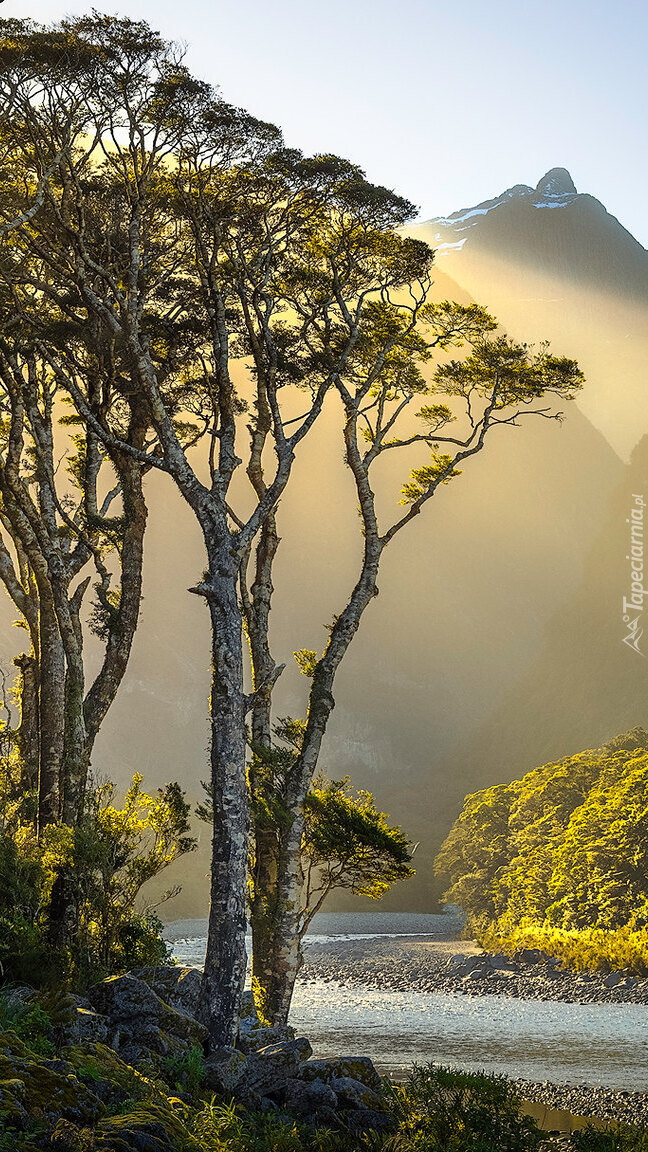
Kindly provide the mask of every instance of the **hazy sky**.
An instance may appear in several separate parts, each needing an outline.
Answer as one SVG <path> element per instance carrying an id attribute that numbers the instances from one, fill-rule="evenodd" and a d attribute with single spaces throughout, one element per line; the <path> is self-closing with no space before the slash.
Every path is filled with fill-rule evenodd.
<path id="1" fill-rule="evenodd" d="M 203 0 L 94 0 L 100 10 L 145 19 L 168 36 L 188 43 L 188 63 L 200 76 L 220 86 L 224 98 L 282 126 L 288 143 L 308 151 L 334 151 L 362 164 L 371 180 L 392 186 L 420 206 L 422 217 L 445 214 L 496 194 L 515 183 L 534 183 L 551 166 L 568 167 L 579 190 L 595 194 L 646 247 L 648 243 L 646 117 L 648 86 L 645 54 L 648 14 L 641 0 L 621 0 L 615 4 L 598 0 L 507 0 L 447 2 L 416 0 L 399 4 L 394 0 L 332 0 L 316 4 L 307 0 L 233 0 L 228 4 Z M 1 16 L 29 15 L 44 22 L 92 8 L 85 0 L 4 0 Z"/>

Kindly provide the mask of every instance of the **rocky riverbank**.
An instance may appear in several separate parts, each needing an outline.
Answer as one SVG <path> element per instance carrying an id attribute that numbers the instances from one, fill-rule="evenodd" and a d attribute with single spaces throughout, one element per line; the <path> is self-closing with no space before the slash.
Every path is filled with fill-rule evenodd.
<path id="1" fill-rule="evenodd" d="M 411 939 L 345 941 L 308 945 L 300 979 L 305 982 L 316 980 L 333 981 L 340 985 L 364 986 L 399 991 L 436 992 L 474 996 L 490 995 L 581 1003 L 623 1003 L 648 1004 L 648 981 L 625 973 L 576 973 L 563 970 L 556 960 L 537 950 L 526 950 L 512 958 L 484 953 L 472 942 L 423 942 Z"/>
<path id="2" fill-rule="evenodd" d="M 515 1084 L 521 1098 L 530 1103 L 543 1105 L 547 1110 L 558 1110 L 576 1117 L 608 1121 L 613 1125 L 619 1123 L 639 1127 L 648 1127 L 648 1092 L 619 1092 L 600 1087 L 516 1080 Z M 543 1127 L 547 1126 L 541 1114 L 536 1114 Z"/>

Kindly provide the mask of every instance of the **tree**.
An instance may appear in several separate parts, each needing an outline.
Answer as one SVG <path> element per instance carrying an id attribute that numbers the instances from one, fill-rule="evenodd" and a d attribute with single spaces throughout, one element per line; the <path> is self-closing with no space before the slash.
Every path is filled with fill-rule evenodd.
<path id="1" fill-rule="evenodd" d="M 63 981 L 79 991 L 103 977 L 140 965 L 166 963 L 169 951 L 160 934 L 160 923 L 151 908 L 138 911 L 136 902 L 143 885 L 196 846 L 188 827 L 189 808 L 177 784 L 168 784 L 151 797 L 141 790 L 141 777 L 136 776 L 121 808 L 113 803 L 114 787 L 108 783 L 87 788 L 82 812 L 74 825 L 49 823 L 37 839 L 32 822 L 25 818 L 19 763 L 5 728 L 0 769 L 0 962 L 4 981 L 30 981 L 38 985 Z M 73 877 L 75 932 L 62 944 L 51 947 L 50 906 L 65 895 L 57 881 L 63 872 Z M 175 895 L 178 889 L 172 887 L 161 900 Z"/>
<path id="2" fill-rule="evenodd" d="M 3 84 L 21 110 L 4 127 L 37 182 L 54 165 L 46 187 L 46 207 L 20 233 L 22 248 L 6 275 L 28 311 L 34 287 L 80 327 L 90 320 L 118 347 L 156 434 L 155 447 L 137 448 L 126 442 L 114 410 L 107 406 L 103 422 L 92 408 L 74 344 L 62 353 L 41 341 L 39 350 L 59 386 L 67 390 L 88 427 L 108 449 L 170 474 L 197 518 L 205 541 L 208 570 L 192 591 L 206 598 L 212 625 L 212 779 L 214 822 L 210 925 L 202 1008 L 214 1040 L 232 1039 L 245 967 L 244 942 L 248 820 L 244 717 L 249 704 L 243 689 L 242 621 L 237 597 L 240 566 L 261 526 L 272 516 L 290 478 L 295 452 L 312 427 L 335 380 L 371 321 L 368 297 L 419 278 L 423 295 L 431 256 L 425 245 L 400 238 L 392 229 L 410 216 L 413 207 L 388 191 L 367 185 L 358 169 L 333 157 L 306 159 L 282 148 L 277 131 L 223 104 L 187 74 L 174 51 L 144 26 L 105 17 L 64 22 L 52 32 L 16 27 L 2 48 Z M 232 478 L 239 464 L 240 416 L 247 403 L 237 395 L 231 375 L 232 344 L 253 359 L 254 397 L 249 409 L 250 445 L 248 472 L 256 498 L 251 511 L 236 512 L 231 503 Z M 166 326 L 186 330 L 194 360 L 168 370 L 153 335 Z M 363 357 L 377 369 L 402 335 L 388 328 L 365 342 Z M 209 478 L 206 484 L 191 464 L 186 447 L 204 436 L 209 444 Z M 280 401 L 291 383 L 304 392 L 306 410 L 296 421 L 286 416 Z M 327 263 L 328 250 L 348 251 L 348 268 L 333 283 Z M 275 462 L 269 481 L 264 477 L 263 447 L 272 446 Z M 352 330 L 345 330 L 341 312 L 356 302 Z M 110 244 L 99 223 L 110 204 Z M 308 314 L 292 308 L 295 294 L 310 302 Z M 319 348 L 322 324 L 330 330 L 326 349 Z"/>
<path id="3" fill-rule="evenodd" d="M 314 917 L 322 908 L 329 894 L 336 889 L 346 889 L 357 895 L 378 899 L 396 882 L 406 880 L 415 873 L 411 863 L 414 847 L 399 826 L 389 826 L 387 815 L 377 809 L 374 798 L 367 790 L 352 790 L 349 777 L 332 782 L 321 774 L 313 783 L 306 798 L 304 832 L 301 848 L 301 863 L 304 880 L 300 898 L 299 949 Z M 253 747 L 255 788 L 252 798 L 252 830 L 256 843 L 275 842 L 290 819 L 285 803 L 286 784 L 298 752 L 303 722 L 284 717 L 275 730 L 285 743 Z M 255 906 L 261 887 L 256 869 L 267 865 L 267 859 L 258 855 L 252 859 L 250 871 L 250 906 L 257 923 L 263 923 Z M 253 988 L 261 1016 L 268 1019 L 263 986 L 253 972 Z M 197 806 L 197 816 L 208 823 L 213 819 L 210 787 L 206 783 L 207 800 Z M 257 942 L 262 960 L 267 953 L 262 940 Z M 255 974 L 261 967 L 258 956 Z"/>
<path id="4" fill-rule="evenodd" d="M 356 894 L 378 899 L 397 881 L 406 880 L 415 873 L 411 865 L 413 846 L 400 827 L 387 825 L 387 816 L 376 808 L 374 797 L 365 790 L 353 791 L 348 776 L 340 781 L 329 781 L 321 777 L 314 781 L 305 803 L 305 834 L 302 852 L 305 884 L 301 915 L 300 940 L 304 937 L 315 914 L 320 910 L 331 891 L 342 887 Z"/>
<path id="5" fill-rule="evenodd" d="M 321 656 L 307 649 L 295 654 L 305 674 L 311 679 L 307 717 L 298 754 L 286 784 L 286 806 L 290 816 L 272 844 L 273 867 L 258 868 L 259 906 L 265 923 L 258 928 L 265 941 L 260 957 L 264 972 L 259 976 L 270 1018 L 285 1023 L 301 958 L 299 945 L 301 912 L 299 894 L 303 884 L 299 847 L 304 833 L 305 801 L 318 764 L 322 742 L 334 704 L 333 689 L 338 668 L 377 589 L 380 561 L 387 546 L 419 513 L 440 488 L 462 473 L 459 466 L 482 450 L 495 427 L 516 426 L 525 415 L 559 420 L 562 414 L 543 401 L 547 397 L 571 399 L 584 379 L 574 360 L 552 356 L 545 345 L 536 351 L 496 333 L 496 322 L 476 305 L 465 308 L 448 302 L 436 306 L 424 299 L 400 307 L 387 296 L 368 303 L 368 327 L 334 382 L 344 409 L 343 438 L 346 464 L 352 473 L 359 504 L 363 554 L 356 584 L 329 629 L 329 640 Z M 401 492 L 403 511 L 385 523 L 377 508 L 376 464 L 386 452 L 408 453 L 414 445 L 422 445 L 430 454 L 429 462 L 414 467 Z M 435 354 L 467 343 L 472 351 L 462 360 L 445 360 L 427 380 L 420 369 Z M 365 351 L 388 330 L 395 336 L 376 373 L 364 360 Z M 341 307 L 342 322 L 350 332 L 354 322 L 352 309 Z M 335 284 L 338 254 L 330 256 Z M 323 353 L 330 335 L 324 329 L 321 334 Z M 266 574 L 266 586 L 271 585 L 271 571 Z M 248 616 L 248 631 L 255 626 Z"/>
<path id="6" fill-rule="evenodd" d="M 81 812 L 92 748 L 98 732 L 124 676 L 139 615 L 146 509 L 142 485 L 142 470 L 122 453 L 107 454 L 94 432 L 75 431 L 66 443 L 56 443 L 58 428 L 75 417 L 56 416 L 57 387 L 41 358 L 12 339 L 10 316 L 7 334 L 0 334 L 0 521 L 5 538 L 0 537 L 0 576 L 32 641 L 30 651 L 18 658 L 21 723 L 18 736 L 23 765 L 25 790 L 38 793 L 37 822 L 39 830 L 62 819 L 73 825 Z M 86 691 L 82 610 L 94 576 L 95 599 L 91 622 L 93 633 L 104 642 L 102 666 Z M 146 426 L 132 409 L 127 436 L 134 446 L 144 442 Z M 109 556 L 117 561 L 117 577 L 109 566 Z M 95 365 L 94 384 L 101 376 L 99 365 Z"/>
<path id="7" fill-rule="evenodd" d="M 648 733 L 636 728 L 597 749 L 591 749 L 535 769 L 519 781 L 485 790 L 466 798 L 464 808 L 445 841 L 434 867 L 451 881 L 445 899 L 464 908 L 470 929 L 482 931 L 488 926 L 506 934 L 525 925 L 569 930 L 645 928 L 648 905 L 646 885 L 646 833 L 648 817 Z"/>
<path id="8" fill-rule="evenodd" d="M 211 761 L 213 848 L 210 923 L 202 1006 L 214 1043 L 232 1040 L 245 967 L 244 936 L 248 834 L 245 717 L 251 709 L 253 742 L 270 744 L 272 690 L 282 666 L 273 660 L 268 640 L 277 508 L 291 478 L 293 460 L 325 405 L 336 398 L 343 410 L 343 444 L 360 505 L 363 557 L 355 587 L 332 624 L 326 650 L 303 661 L 312 678 L 305 729 L 286 784 L 287 825 L 269 835 L 262 829 L 254 850 L 264 924 L 254 924 L 266 998 L 273 1019 L 286 1019 L 299 962 L 301 859 L 306 803 L 332 707 L 335 675 L 375 592 L 383 550 L 469 457 L 481 451 L 493 428 L 532 413 L 557 418 L 544 396 L 570 397 L 583 379 L 574 363 L 493 335 L 497 323 L 480 307 L 429 303 L 432 251 L 396 231 L 413 213 L 413 206 L 385 189 L 370 186 L 356 167 L 335 157 L 306 158 L 284 148 L 277 131 L 220 102 L 185 71 L 178 54 L 144 25 L 97 17 L 68 21 L 47 32 L 18 26 L 0 49 L 3 86 L 21 112 L 2 126 L 31 175 L 32 192 L 48 171 L 44 209 L 19 230 L 22 247 L 6 278 L 29 313 L 34 288 L 80 326 L 91 321 L 120 351 L 131 388 L 146 410 L 156 441 L 138 449 L 125 441 L 118 411 L 108 403 L 100 420 L 89 399 L 75 349 L 38 348 L 59 386 L 67 390 L 79 414 L 106 447 L 169 474 L 201 525 L 208 569 L 192 591 L 205 598 L 212 626 Z M 430 461 L 414 467 L 402 494 L 406 510 L 379 527 L 374 479 L 376 462 L 389 450 L 428 449 Z M 189 353 L 170 367 L 159 351 L 156 335 L 169 328 L 186 332 Z M 436 354 L 467 343 L 473 348 L 467 359 L 440 364 L 430 381 L 421 369 Z M 236 391 L 231 362 L 242 355 L 251 362 L 251 398 Z M 243 688 L 243 618 L 252 651 L 253 693 L 248 699 Z M 203 438 L 208 446 L 207 481 L 187 450 Z M 233 478 L 244 457 L 251 496 L 238 500 Z M 305 403 L 297 419 L 289 402 L 297 390 Z M 109 245 L 102 225 L 110 203 Z M 448 426 L 461 418 L 455 437 Z"/>

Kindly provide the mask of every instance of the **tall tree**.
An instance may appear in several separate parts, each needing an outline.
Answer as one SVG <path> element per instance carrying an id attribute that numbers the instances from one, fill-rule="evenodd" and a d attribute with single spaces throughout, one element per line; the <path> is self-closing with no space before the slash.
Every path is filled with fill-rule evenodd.
<path id="1" fill-rule="evenodd" d="M 95 434 L 79 432 L 57 446 L 56 385 L 47 369 L 33 354 L 18 351 L 0 334 L 0 411 L 4 420 L 0 452 L 0 520 L 7 539 L 0 539 L 0 577 L 20 614 L 31 639 L 31 651 L 19 658 L 21 719 L 19 737 L 27 789 L 38 791 L 38 828 L 61 819 L 74 825 L 81 812 L 92 746 L 125 672 L 139 613 L 146 514 L 141 471 L 126 457 L 108 459 Z M 86 691 L 82 610 L 95 574 L 93 629 L 104 640 L 104 656 L 99 671 Z M 130 429 L 132 442 L 141 442 L 146 430 L 133 418 Z M 118 559 L 118 576 L 109 568 L 108 552 Z M 98 493 L 102 482 L 107 491 L 102 500 Z M 67 470 L 58 467 L 67 455 Z"/>
<path id="2" fill-rule="evenodd" d="M 46 186 L 46 210 L 24 227 L 6 278 L 29 310 L 34 289 L 76 324 L 97 323 L 128 366 L 131 388 L 145 406 L 156 440 L 154 447 L 135 447 L 124 438 L 118 405 L 100 420 L 90 401 L 74 344 L 64 351 L 41 343 L 39 350 L 58 384 L 67 390 L 88 427 L 108 449 L 170 474 L 199 522 L 205 543 L 208 570 L 192 591 L 204 597 L 212 623 L 211 773 L 214 813 L 210 923 L 202 1007 L 214 1041 L 232 1040 L 245 968 L 244 934 L 248 835 L 245 717 L 251 702 L 244 693 L 242 616 L 238 600 L 240 567 L 262 525 L 272 517 L 290 479 L 294 458 L 365 330 L 365 362 L 379 372 L 388 352 L 404 338 L 398 329 L 374 330 L 370 297 L 413 281 L 424 298 L 431 255 L 425 244 L 400 238 L 393 229 L 412 214 L 412 206 L 384 189 L 371 187 L 354 166 L 330 156 L 309 160 L 283 148 L 277 131 L 223 104 L 187 74 L 174 52 L 145 26 L 107 18 L 67 21 L 51 32 L 13 29 L 11 40 L 0 47 L 4 86 L 20 99 L 20 115 L 4 126 L 36 181 L 54 165 Z M 247 407 L 250 432 L 249 471 L 256 497 L 235 510 L 233 478 L 249 438 L 239 419 Z M 185 331 L 190 353 L 178 364 L 160 355 L 159 333 L 168 328 Z M 253 400 L 237 395 L 230 361 L 243 353 L 252 360 Z M 209 446 L 206 481 L 193 465 L 187 449 L 204 435 Z M 330 279 L 328 251 L 347 252 L 347 266 Z M 302 392 L 305 410 L 294 419 L 294 387 Z M 354 323 L 345 330 L 343 310 L 354 307 Z M 296 297 L 311 303 L 296 312 Z M 40 89 L 34 95 L 32 79 L 36 72 Z M 255 691 L 269 691 L 266 680 Z"/>
<path id="3" fill-rule="evenodd" d="M 359 505 L 363 552 L 355 586 L 333 621 L 323 655 L 305 650 L 296 654 L 304 673 L 312 679 L 299 755 L 286 776 L 283 799 L 289 818 L 272 830 L 270 841 L 259 845 L 253 880 L 252 922 L 260 945 L 253 954 L 253 970 L 267 1016 L 275 1022 L 286 1022 L 301 957 L 303 914 L 300 895 L 304 883 L 301 846 L 305 832 L 305 806 L 334 704 L 333 690 L 337 671 L 359 626 L 363 614 L 377 593 L 377 579 L 382 555 L 389 544 L 420 512 L 441 487 L 460 474 L 463 462 L 482 451 L 494 427 L 518 425 L 526 415 L 558 420 L 562 413 L 552 407 L 551 398 L 570 399 L 582 385 L 582 374 L 573 360 L 552 356 L 546 346 L 536 351 L 498 334 L 496 322 L 477 306 L 433 305 L 424 299 L 400 305 L 385 297 L 368 302 L 369 325 L 334 382 L 344 408 L 343 436 L 345 460 L 354 480 Z M 408 461 L 415 446 L 429 451 L 429 460 L 414 468 L 400 495 L 404 510 L 391 517 L 377 513 L 376 463 L 386 453 L 400 452 Z M 250 601 L 270 602 L 272 565 L 267 563 L 269 550 L 261 536 Z M 427 378 L 420 369 L 432 356 L 467 342 L 471 352 L 462 360 L 443 360 Z M 388 330 L 395 338 L 377 373 L 366 350 Z M 252 646 L 253 655 L 268 645 L 267 619 L 248 609 L 248 629 L 260 631 Z M 344 326 L 351 332 L 355 320 L 352 308 L 341 308 Z M 270 700 L 264 701 L 263 733 L 271 725 Z M 338 253 L 331 256 L 332 284 L 337 284 Z M 329 332 L 322 330 L 322 354 L 326 354 Z M 293 304 L 299 312 L 304 302 L 296 297 Z"/>

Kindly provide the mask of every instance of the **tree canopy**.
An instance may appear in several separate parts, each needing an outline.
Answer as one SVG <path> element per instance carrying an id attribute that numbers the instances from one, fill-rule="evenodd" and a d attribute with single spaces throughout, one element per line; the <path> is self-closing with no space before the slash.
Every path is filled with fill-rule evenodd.
<path id="1" fill-rule="evenodd" d="M 444 899 L 461 906 L 468 915 L 468 926 L 478 931 L 491 924 L 504 933 L 523 925 L 543 925 L 567 930 L 641 928 L 648 927 L 648 732 L 637 727 L 603 745 L 534 769 L 520 780 L 470 795 L 437 856 L 436 870 L 451 881 Z"/>

